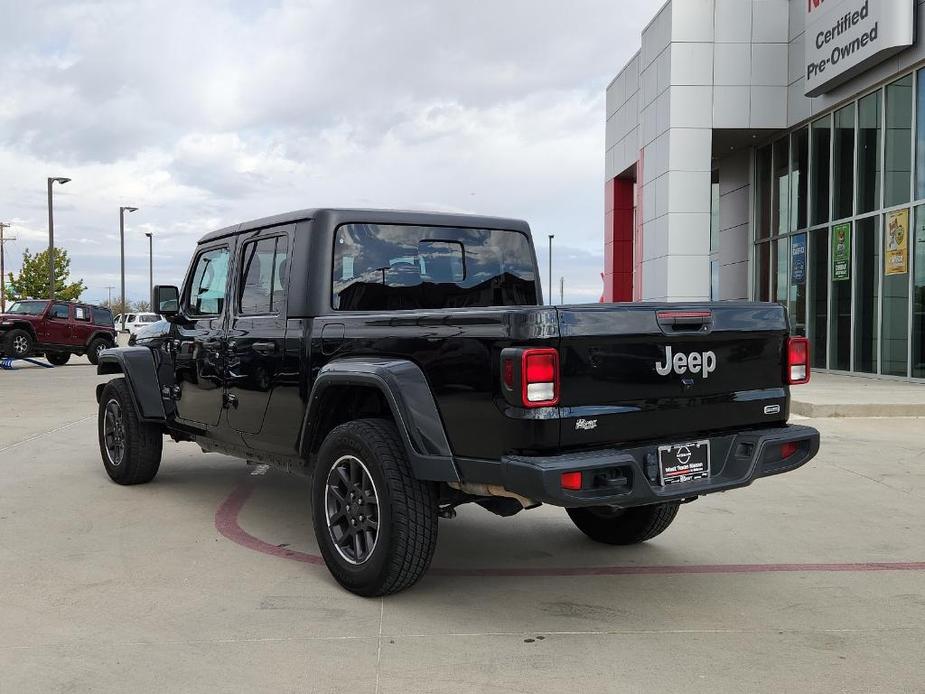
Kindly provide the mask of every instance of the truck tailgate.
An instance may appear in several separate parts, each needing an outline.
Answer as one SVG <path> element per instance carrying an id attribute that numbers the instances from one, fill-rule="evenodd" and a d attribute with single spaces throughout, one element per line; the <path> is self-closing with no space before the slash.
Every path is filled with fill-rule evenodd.
<path id="1" fill-rule="evenodd" d="M 785 310 L 777 304 L 741 303 L 688 305 L 646 304 L 559 307 L 561 376 L 560 404 L 562 446 L 598 446 L 631 441 L 675 441 L 705 432 L 773 425 L 787 420 L 788 389 L 784 381 L 784 353 L 788 330 Z"/>

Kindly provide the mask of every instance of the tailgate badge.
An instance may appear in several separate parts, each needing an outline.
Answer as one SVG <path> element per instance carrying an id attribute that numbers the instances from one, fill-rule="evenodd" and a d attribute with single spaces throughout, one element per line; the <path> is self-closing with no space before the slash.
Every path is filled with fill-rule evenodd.
<path id="1" fill-rule="evenodd" d="M 596 429 L 598 423 L 597 419 L 588 420 L 581 418 L 576 421 L 575 426 L 575 430 L 583 430 L 587 431 Z"/>
<path id="2" fill-rule="evenodd" d="M 708 379 L 710 374 L 716 370 L 717 362 L 716 354 L 712 351 L 706 351 L 701 353 L 695 352 L 688 354 L 679 352 L 673 355 L 672 346 L 666 346 L 665 362 L 656 362 L 655 367 L 657 373 L 661 376 L 666 376 L 673 372 L 678 375 L 691 374 L 700 374 L 703 379 Z"/>

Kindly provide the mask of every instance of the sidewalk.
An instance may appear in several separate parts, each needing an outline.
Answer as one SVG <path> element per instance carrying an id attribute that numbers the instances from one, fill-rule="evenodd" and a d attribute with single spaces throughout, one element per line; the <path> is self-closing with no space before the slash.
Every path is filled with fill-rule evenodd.
<path id="1" fill-rule="evenodd" d="M 839 375 L 814 372 L 809 384 L 791 388 L 791 413 L 811 417 L 866 417 L 925 416 L 925 384 L 860 376 Z"/>

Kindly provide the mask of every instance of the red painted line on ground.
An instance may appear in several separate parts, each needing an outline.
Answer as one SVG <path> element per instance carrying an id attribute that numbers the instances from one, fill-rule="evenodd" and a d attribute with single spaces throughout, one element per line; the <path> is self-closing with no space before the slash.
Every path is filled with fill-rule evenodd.
<path id="1" fill-rule="evenodd" d="M 800 563 L 744 564 L 666 565 L 653 565 L 643 566 L 625 565 L 590 567 L 498 568 L 469 569 L 431 568 L 428 573 L 440 576 L 469 577 L 542 577 L 648 575 L 717 574 L 732 574 L 790 572 L 860 572 L 883 571 L 925 571 L 925 562 L 858 562 L 854 563 Z M 322 556 L 276 546 L 253 536 L 239 526 L 238 515 L 254 490 L 254 485 L 249 481 L 240 484 L 221 504 L 215 513 L 214 524 L 219 533 L 233 542 L 252 550 L 285 559 L 316 565 L 323 565 Z"/>

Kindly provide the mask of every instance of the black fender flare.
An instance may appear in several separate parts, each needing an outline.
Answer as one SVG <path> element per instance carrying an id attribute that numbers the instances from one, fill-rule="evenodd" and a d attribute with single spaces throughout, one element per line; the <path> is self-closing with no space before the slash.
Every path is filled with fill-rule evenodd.
<path id="1" fill-rule="evenodd" d="M 416 478 L 431 481 L 459 481 L 459 475 L 433 394 L 422 370 L 410 360 L 371 357 L 367 358 L 346 358 L 330 362 L 321 368 L 311 391 L 300 443 L 304 458 L 309 460 L 310 454 L 320 441 L 316 441 L 320 411 L 326 390 L 332 387 L 355 386 L 375 388 L 381 392 L 389 406 Z"/>
<path id="2" fill-rule="evenodd" d="M 154 357 L 150 349 L 143 347 L 123 347 L 105 350 L 101 353 L 97 369 L 98 375 L 115 374 L 123 374 L 128 384 L 139 418 L 149 422 L 166 422 L 166 417 L 162 400 Z M 96 386 L 96 399 L 100 401 L 105 382 Z"/>

